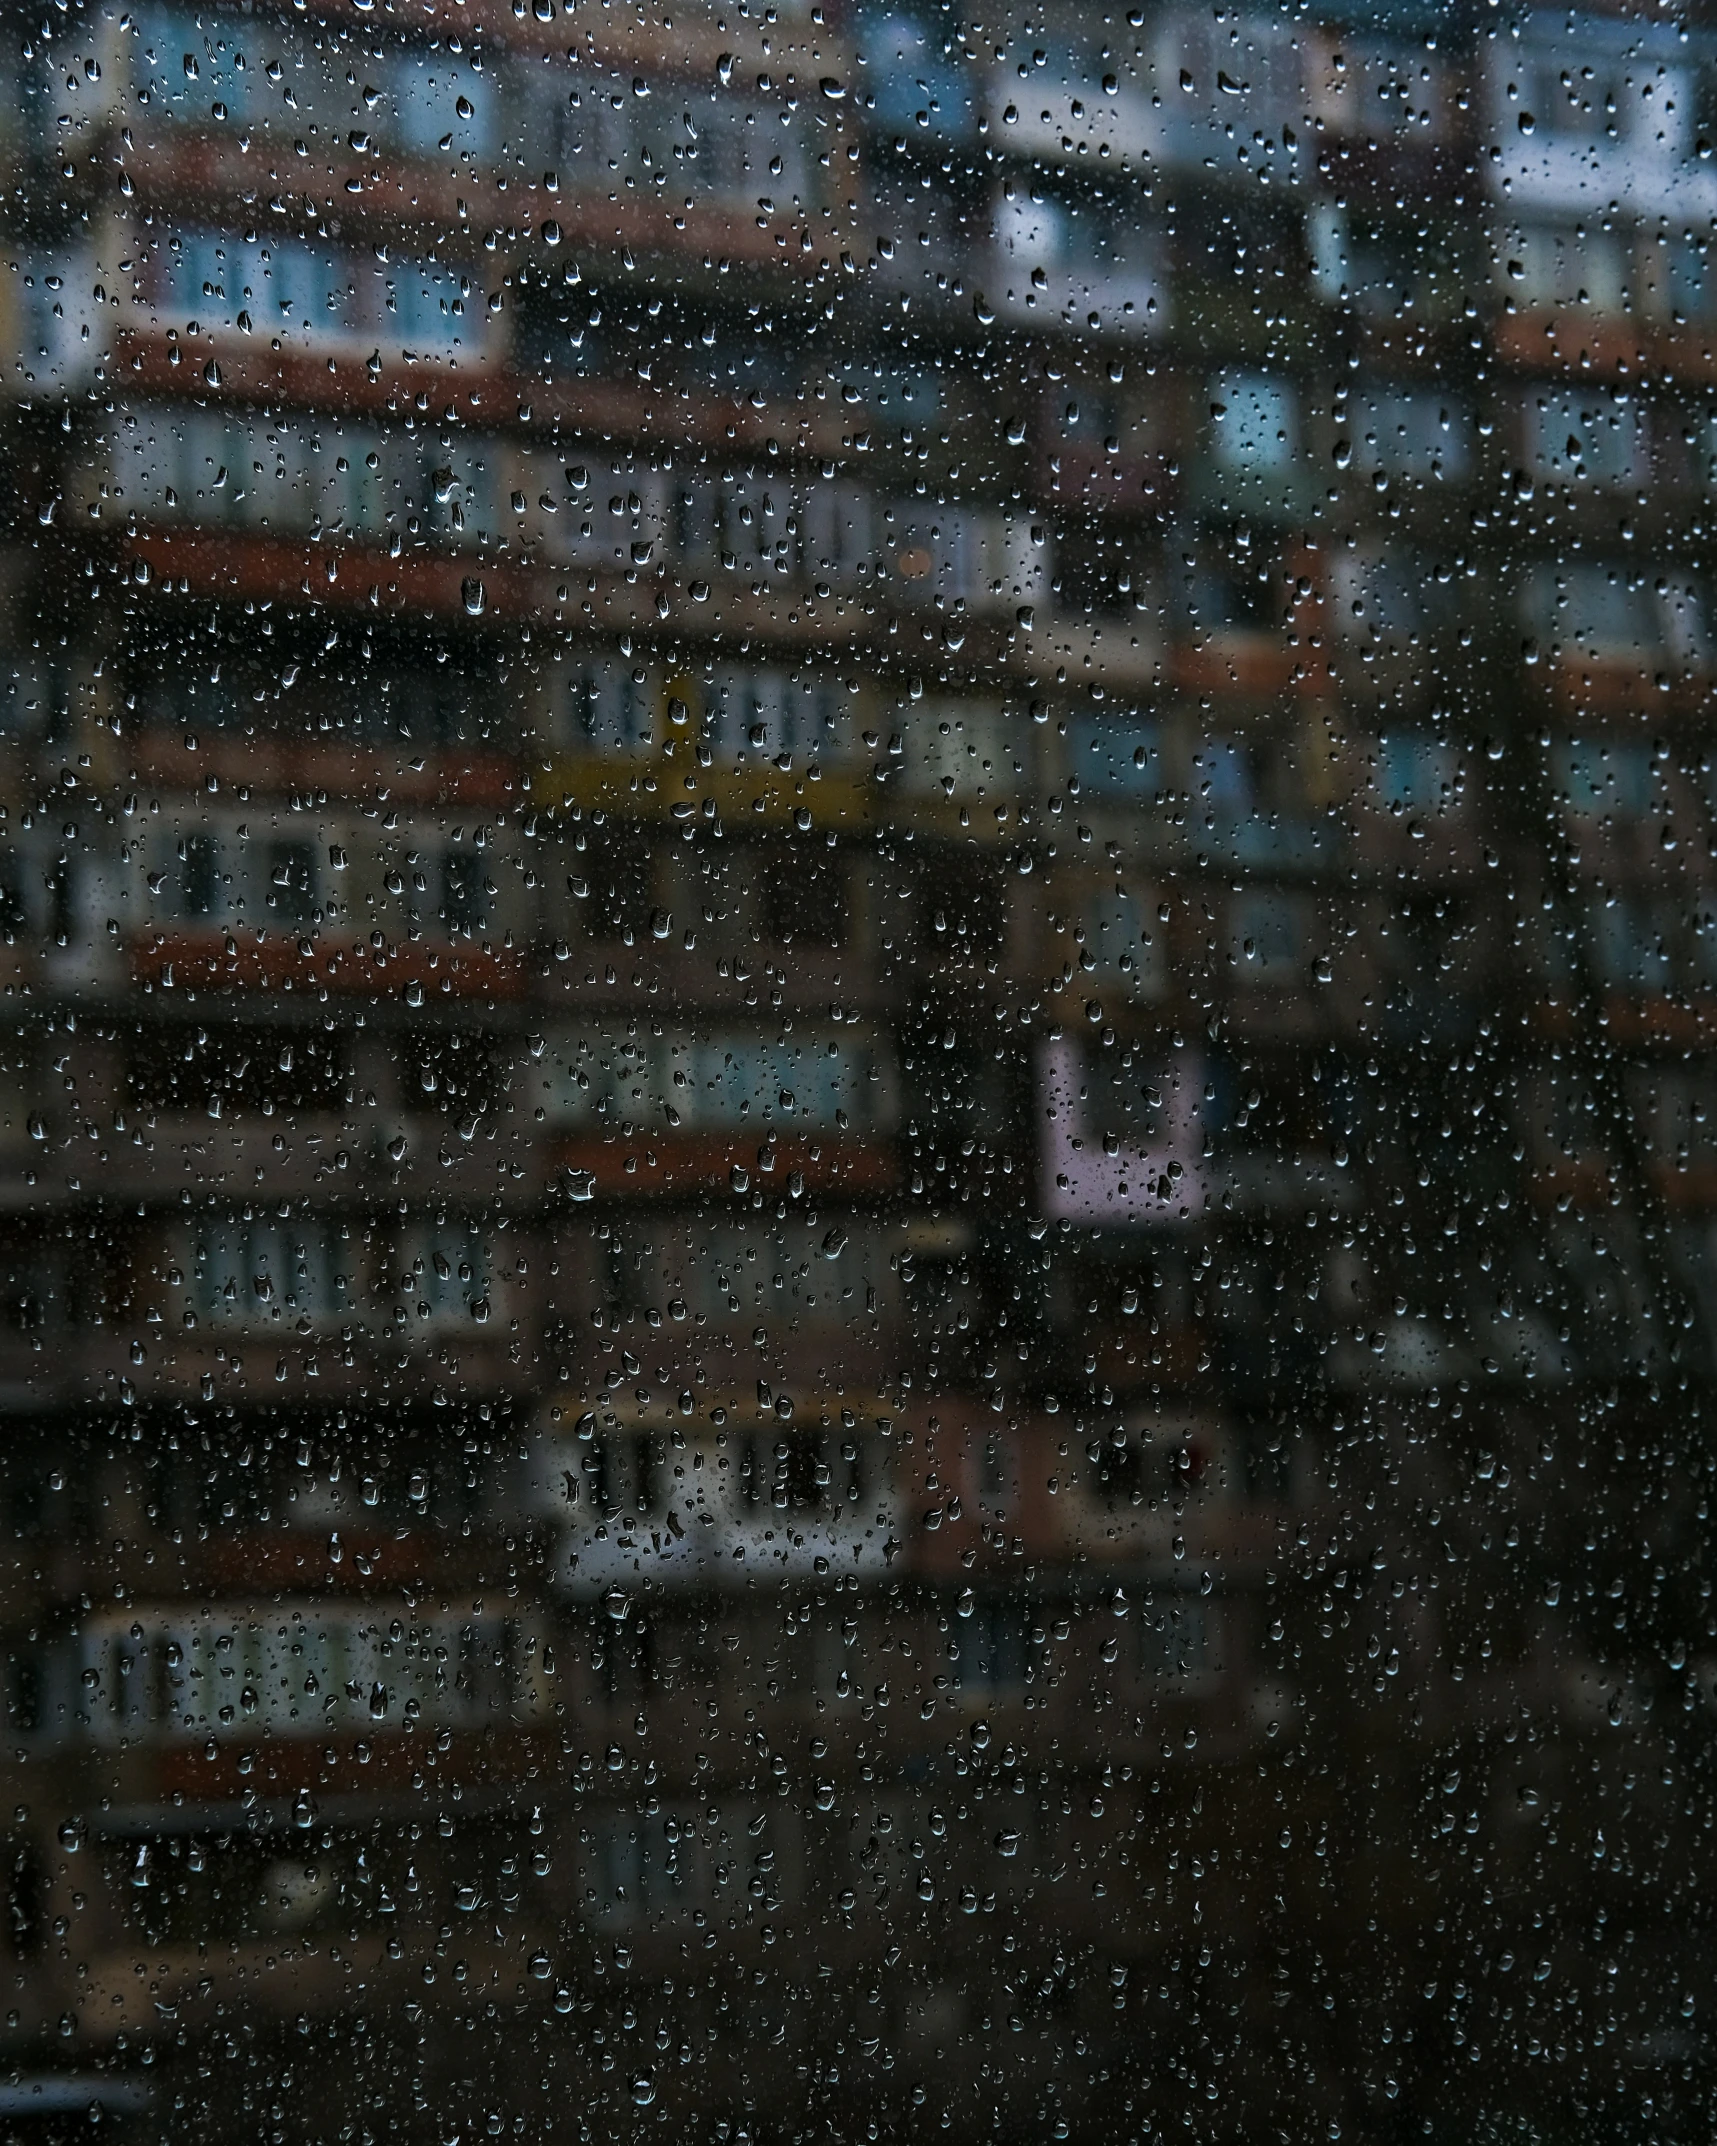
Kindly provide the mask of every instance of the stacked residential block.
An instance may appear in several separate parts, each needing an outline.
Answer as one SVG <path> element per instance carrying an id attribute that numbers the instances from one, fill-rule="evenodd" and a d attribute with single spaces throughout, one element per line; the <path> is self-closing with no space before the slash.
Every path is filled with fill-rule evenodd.
<path id="1" fill-rule="evenodd" d="M 363 2141 L 548 2136 L 1444 2139 L 1704 2136 L 1713 1991 L 1700 1890 L 1716 1675 L 1703 1410 L 1717 1361 L 1713 642 L 1705 548 L 1717 483 L 1717 42 L 1683 15 L 1041 8 L 1016 16 L 782 4 L 52 5 L 6 24 L 0 831 L 7 1948 L 0 2114 L 24 2134 Z"/>

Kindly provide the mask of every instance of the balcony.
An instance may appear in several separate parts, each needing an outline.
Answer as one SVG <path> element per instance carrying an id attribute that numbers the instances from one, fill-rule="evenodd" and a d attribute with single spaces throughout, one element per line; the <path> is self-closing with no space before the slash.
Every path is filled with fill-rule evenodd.
<path id="1" fill-rule="evenodd" d="M 1701 578 L 1679 569 L 1665 575 L 1628 565 L 1578 561 L 1561 568 L 1534 566 L 1528 570 L 1521 589 L 1521 623 L 1528 637 L 1525 646 L 1528 691 L 1549 701 L 1564 720 L 1636 718 L 1648 711 L 1685 717 L 1704 713 L 1712 703 L 1713 671 L 1707 591 Z"/>
<path id="2" fill-rule="evenodd" d="M 366 351 L 300 353 L 283 347 L 278 352 L 245 338 L 218 353 L 215 384 L 206 379 L 197 344 L 131 322 L 121 326 L 112 337 L 112 370 L 143 396 L 170 398 L 195 392 L 196 401 L 235 407 L 271 403 L 297 410 L 396 418 L 451 408 L 468 421 L 503 423 L 529 436 L 609 438 L 677 446 L 692 440 L 722 452 L 761 453 L 774 441 L 789 454 L 814 460 L 840 456 L 852 448 L 851 422 L 807 406 L 802 398 L 759 401 L 711 394 L 706 383 L 662 387 L 619 379 L 606 370 L 586 378 L 545 377 L 517 347 L 499 350 L 481 375 L 453 374 L 445 368 Z M 183 368 L 189 360 L 194 378 L 188 383 Z"/>
<path id="3" fill-rule="evenodd" d="M 1257 15 L 1246 17 L 1235 42 L 1190 9 L 1173 8 L 1154 18 L 1145 34 L 1144 61 L 1118 80 L 1108 51 L 1066 42 L 1053 52 L 1024 47 L 991 72 L 983 93 L 987 131 L 995 148 L 1080 177 L 1109 168 L 1132 174 L 1154 168 L 1199 175 L 1215 170 L 1219 183 L 1292 189 L 1304 181 L 1307 165 L 1300 136 L 1306 125 L 1307 93 L 1301 41 L 1283 25 Z"/>
<path id="4" fill-rule="evenodd" d="M 346 1596 L 137 1604 L 84 1621 L 74 1639 L 42 1643 L 35 1669 L 44 1698 L 42 1742 L 105 1749 L 196 1750 L 212 1735 L 237 1744 L 353 1737 L 411 1724 L 469 1734 L 488 1724 L 526 1724 L 547 1717 L 551 1694 L 542 1663 L 548 1632 L 540 1613 L 487 1611 L 478 1603 L 420 1614 L 394 1638 L 392 1614 Z"/>
<path id="5" fill-rule="evenodd" d="M 880 804 L 870 773 L 851 772 L 841 764 L 853 756 L 837 752 L 827 767 L 821 762 L 782 769 L 761 758 L 755 768 L 684 767 L 676 756 L 621 758 L 589 754 L 557 756 L 547 773 L 535 776 L 531 794 L 547 808 L 574 806 L 587 813 L 601 811 L 612 819 L 666 822 L 677 830 L 719 822 L 736 831 L 761 824 L 765 827 L 822 828 L 860 835 L 875 822 Z"/>
<path id="6" fill-rule="evenodd" d="M 380 946 L 360 939 L 345 942 L 319 928 L 301 937 L 248 930 L 152 930 L 136 935 L 129 950 L 132 983 L 156 990 L 281 993 L 334 991 L 373 999 L 402 997 L 408 1005 L 421 1005 L 429 994 L 496 1001 L 521 999 L 529 990 L 530 964 L 523 952 L 452 940 L 411 942 L 383 937 Z"/>
<path id="7" fill-rule="evenodd" d="M 561 1314 L 552 1349 L 575 1393 L 621 1423 L 682 1425 L 681 1417 L 755 1424 L 760 1409 L 789 1424 L 831 1393 L 851 1402 L 902 1358 L 901 1308 L 890 1228 L 872 1209 L 834 1211 L 793 1198 L 784 1182 L 769 1200 L 753 1175 L 746 1202 L 617 1212 L 600 1237 L 575 1230 L 562 1234 L 552 1297 Z"/>
<path id="8" fill-rule="evenodd" d="M 1621 217 L 1684 222 L 1708 220 L 1717 209 L 1717 181 L 1703 162 L 1697 145 L 1700 75 L 1713 65 L 1708 36 L 1682 40 L 1668 25 L 1643 30 L 1618 18 L 1588 12 L 1571 21 L 1542 13 L 1527 20 L 1522 40 L 1505 64 L 1480 46 L 1482 119 L 1502 153 L 1479 165 L 1493 195 L 1512 215 L 1582 217 L 1595 193 L 1614 203 Z M 1571 31 L 1587 64 L 1573 71 L 1567 65 Z"/>
<path id="9" fill-rule="evenodd" d="M 1043 198 L 1032 200 L 1008 187 L 994 201 L 988 256 L 973 254 L 972 272 L 982 277 L 995 315 L 1017 326 L 1047 329 L 1060 325 L 1086 332 L 1124 338 L 1155 336 L 1167 326 L 1168 284 L 1149 237 L 1139 234 L 1132 220 L 1094 219 L 1089 203 L 1082 217 L 1073 205 Z"/>
<path id="10" fill-rule="evenodd" d="M 556 1583 L 577 1600 L 600 1599 L 613 1588 L 633 1588 L 644 1560 L 655 1588 L 741 1590 L 753 1581 L 809 1580 L 836 1571 L 878 1576 L 895 1560 L 907 1532 L 892 1444 L 875 1433 L 788 1427 L 768 1416 L 719 1434 L 698 1430 L 590 1428 L 587 1435 L 545 1439 L 533 1459 L 533 1508 L 559 1528 Z"/>
<path id="11" fill-rule="evenodd" d="M 508 242 L 566 243 L 615 260 L 642 251 L 721 256 L 757 268 L 818 253 L 831 264 L 839 249 L 812 235 L 827 205 L 815 150 L 843 140 L 842 114 L 782 52 L 760 73 L 773 40 L 739 31 L 719 39 L 739 49 L 718 53 L 714 29 L 686 25 L 670 38 L 642 29 L 583 41 L 545 67 L 553 40 L 527 35 L 501 10 L 491 14 L 482 61 L 399 46 L 372 54 L 362 99 L 320 42 L 288 25 L 272 46 L 287 72 L 289 103 L 255 65 L 243 65 L 244 31 L 207 45 L 195 77 L 182 77 L 171 56 L 193 40 L 188 16 L 165 12 L 131 43 L 115 72 L 130 127 L 122 153 L 131 192 L 151 205 L 185 199 L 236 206 L 267 194 L 280 214 L 335 209 L 347 226 L 377 223 L 438 239 L 452 230 L 504 232 Z M 612 100 L 597 88 L 601 66 L 615 65 L 643 86 L 639 99 Z M 746 132 L 753 86 L 767 83 L 766 132 Z M 822 31 L 816 65 L 846 74 L 851 64 Z M 625 176 L 610 195 L 610 170 Z"/>
<path id="12" fill-rule="evenodd" d="M 342 463 L 370 447 L 368 476 L 331 492 L 311 464 L 321 443 L 307 422 L 277 428 L 263 491 L 224 495 L 226 466 L 253 454 L 247 421 L 217 417 L 212 427 L 155 405 L 152 431 L 125 442 L 88 486 L 93 521 L 127 520 L 115 543 L 128 581 L 174 595 L 368 612 L 476 624 L 547 623 L 564 631 L 758 639 L 787 652 L 878 645 L 905 619 L 968 667 L 1035 671 L 1046 658 L 1031 639 L 1054 571 L 1052 534 L 1023 511 L 874 500 L 867 492 L 795 481 L 755 488 L 755 500 L 699 482 L 676 494 L 657 473 L 640 471 L 617 496 L 616 526 L 597 528 L 589 478 L 496 438 L 473 446 L 460 467 L 436 469 L 398 434 L 344 432 Z M 1101 665 L 1117 682 L 1151 673 L 1155 639 L 1050 613 L 1040 621 L 1049 653 Z"/>
<path id="13" fill-rule="evenodd" d="M 1711 334 L 1717 294 L 1704 251 L 1683 211 L 1662 226 L 1650 214 L 1636 222 L 1623 214 L 1593 230 L 1568 212 L 1528 211 L 1510 232 L 1502 315 L 1492 331 L 1499 358 L 1524 370 L 1626 384 L 1646 373 L 1706 386 L 1717 374 Z M 1706 174 L 1699 183 L 1708 192 L 1716 183 Z"/>
<path id="14" fill-rule="evenodd" d="M 265 1393 L 339 1405 L 385 1373 L 391 1392 L 424 1398 L 454 1369 L 467 1390 L 493 1395 L 521 1390 L 538 1376 L 536 1346 L 542 1323 L 541 1262 L 531 1229 L 516 1226 L 542 1197 L 541 1177 L 509 1176 L 496 1205 L 494 1154 L 461 1142 L 402 1174 L 348 1172 L 349 1150 L 320 1153 L 315 1135 L 268 1152 L 285 1185 L 308 1177 L 305 1219 L 295 1227 L 245 1218 L 243 1201 L 255 1194 L 260 1142 L 242 1135 L 189 1144 L 175 1171 L 129 1165 L 120 1142 L 116 1168 L 86 1189 L 76 1171 L 55 1180 L 54 1194 L 83 1202 L 104 1196 L 152 1210 L 108 1237 L 103 1259 L 73 1273 L 55 1262 L 63 1232 L 14 1245 L 0 1377 L 22 1406 L 251 1399 Z M 445 1203 L 449 1196 L 484 1207 L 484 1228 L 422 1220 L 429 1208 L 398 1200 L 401 1190 Z M 199 1179 L 206 1218 L 194 1228 L 174 1224 L 184 1184 Z M 363 1217 L 379 1200 L 405 1210 L 382 1241 Z"/>
<path id="15" fill-rule="evenodd" d="M 236 209 L 266 187 L 286 215 L 336 204 L 344 222 L 431 238 L 446 231 L 502 231 L 511 244 L 569 245 L 618 265 L 626 254 L 669 257 L 691 266 L 716 255 L 754 273 L 773 271 L 798 279 L 809 270 L 835 268 L 853 236 L 849 230 L 803 219 L 790 211 L 758 217 L 754 200 L 686 209 L 669 200 L 610 200 L 605 192 L 580 193 L 530 180 L 516 190 L 487 176 L 454 178 L 434 169 L 405 170 L 341 152 L 312 179 L 314 198 L 304 191 L 304 175 L 286 155 L 264 163 L 228 142 L 145 142 L 126 154 L 124 164 L 136 195 L 148 206 L 169 210 L 191 201 L 205 214 L 212 203 Z M 226 344 L 215 342 L 215 358 L 224 360 Z"/>
<path id="16" fill-rule="evenodd" d="M 1208 1564 L 1220 1560 L 1230 1580 L 1244 1577 L 1273 1554 L 1283 1509 L 1249 1500 L 1240 1479 L 1239 1449 L 1226 1425 L 1206 1414 L 1167 1412 L 1147 1428 L 1132 1428 L 1069 1454 L 1065 1418 L 1033 1412 L 1005 1439 L 996 1436 L 991 1416 L 955 1402 L 938 1403 L 936 1431 L 920 1433 L 902 1457 L 902 1489 L 912 1524 L 905 1569 L 959 1586 L 973 1569 L 1002 1578 L 1023 1558 L 1064 1568 L 1096 1567 L 1105 1579 L 1172 1581 L 1182 1559 Z M 1180 1669 L 1196 1686 L 1209 1663 L 1189 1659 Z"/>
<path id="17" fill-rule="evenodd" d="M 501 812 L 520 794 L 518 762 L 512 756 L 479 748 L 422 752 L 329 744 L 286 728 L 271 733 L 200 726 L 194 710 L 185 707 L 194 743 L 162 721 L 143 729 L 130 741 L 126 761 L 141 783 L 164 790 L 253 797 L 322 795 L 346 806 L 366 803 L 399 807 L 446 805 Z"/>
<path id="18" fill-rule="evenodd" d="M 1314 480 L 1311 449 L 1315 428 L 1301 408 L 1299 384 L 1283 373 L 1236 368 L 1211 376 L 1188 446 L 1187 501 L 1195 511 L 1227 521 L 1243 519 L 1288 528 L 1307 520 L 1322 487 Z"/>
<path id="19" fill-rule="evenodd" d="M 898 1156 L 890 1144 L 817 1134 L 755 1137 L 655 1132 L 644 1136 L 615 1132 L 563 1137 L 548 1150 L 550 1165 L 565 1172 L 580 1198 L 625 1199 L 703 1195 L 742 1198 L 754 1188 L 767 1193 L 779 1187 L 841 1199 L 881 1197 L 897 1189 L 902 1175 Z"/>
<path id="20" fill-rule="evenodd" d="M 220 602 L 315 606 L 318 612 L 381 613 L 395 619 L 503 626 L 522 623 L 590 633 L 757 637 L 773 647 L 809 651 L 868 644 L 877 634 L 870 612 L 839 596 L 826 606 L 810 596 L 728 589 L 712 604 L 710 583 L 684 584 L 645 573 L 579 576 L 576 594 L 565 570 L 501 556 L 418 553 L 401 559 L 385 548 L 325 545 L 211 531 L 156 528 L 120 540 L 129 578 L 167 602 L 189 596 Z M 982 651 L 992 660 L 1010 652 L 989 635 Z"/>
<path id="21" fill-rule="evenodd" d="M 1341 74 L 1328 73 L 1319 84 L 1320 119 L 1326 130 L 1317 150 L 1317 174 L 1331 191 L 1359 208 L 1389 211 L 1410 202 L 1421 216 L 1431 204 L 1447 214 L 1459 198 L 1471 132 L 1455 106 L 1454 71 L 1446 61 L 1428 61 L 1423 47 L 1400 47 L 1385 57 L 1380 38 L 1369 53 L 1353 51 L 1362 40 L 1342 34 L 1339 41 L 1347 65 Z M 1336 41 L 1326 33 L 1320 41 L 1327 55 Z"/>

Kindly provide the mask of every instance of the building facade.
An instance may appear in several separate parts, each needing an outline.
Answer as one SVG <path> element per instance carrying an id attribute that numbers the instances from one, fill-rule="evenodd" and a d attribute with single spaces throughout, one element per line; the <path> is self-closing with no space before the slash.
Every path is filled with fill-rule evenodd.
<path id="1" fill-rule="evenodd" d="M 0 735 L 7 1774 L 6 2121 L 19 2130 L 271 2139 L 700 2136 L 1683 2139 L 1707 2129 L 1712 1978 L 1701 1935 L 1717 1661 L 1707 1542 L 1717 896 L 1707 524 L 1717 478 L 1716 38 L 1681 16 L 1053 8 L 1006 20 L 879 6 L 75 6 L 8 18 L 1 393 L 9 448 Z"/>

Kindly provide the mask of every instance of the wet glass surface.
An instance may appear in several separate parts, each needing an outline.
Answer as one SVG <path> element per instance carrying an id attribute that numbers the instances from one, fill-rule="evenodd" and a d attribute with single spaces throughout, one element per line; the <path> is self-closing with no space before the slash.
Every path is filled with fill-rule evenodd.
<path id="1" fill-rule="evenodd" d="M 1717 32 L 1698 12 L 1054 5 L 1014 14 L 839 0 L 442 0 L 138 7 L 55 0 L 0 26 L 0 1473 L 5 1682 L 0 2130 L 19 2141 L 905 2140 L 1681 2146 L 1711 2130 L 1710 1751 L 1717 1691 L 1705 1413 L 1717 1372 L 1717 854 L 1710 587 Z"/>

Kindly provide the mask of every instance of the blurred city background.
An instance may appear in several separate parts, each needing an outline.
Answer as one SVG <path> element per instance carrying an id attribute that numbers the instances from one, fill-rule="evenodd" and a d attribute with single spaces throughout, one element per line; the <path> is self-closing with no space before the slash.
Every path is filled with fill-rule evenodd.
<path id="1" fill-rule="evenodd" d="M 1019 13 L 715 0 L 258 0 L 199 8 L 39 1 L 0 35 L 0 1484 L 5 1682 L 0 2135 L 21 2141 L 899 2140 L 1668 2146 L 1711 2136 L 1713 1622 L 1706 1407 L 1717 1365 L 1717 668 L 1706 566 L 1717 487 L 1717 38 L 1694 10 L 1038 5 Z"/>

